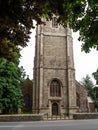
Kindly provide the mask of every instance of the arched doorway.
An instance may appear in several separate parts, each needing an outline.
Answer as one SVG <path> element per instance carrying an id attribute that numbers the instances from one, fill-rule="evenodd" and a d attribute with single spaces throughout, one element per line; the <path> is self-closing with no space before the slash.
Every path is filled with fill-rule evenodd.
<path id="1" fill-rule="evenodd" d="M 52 106 L 52 115 L 58 115 L 58 104 L 57 103 L 53 103 Z"/>

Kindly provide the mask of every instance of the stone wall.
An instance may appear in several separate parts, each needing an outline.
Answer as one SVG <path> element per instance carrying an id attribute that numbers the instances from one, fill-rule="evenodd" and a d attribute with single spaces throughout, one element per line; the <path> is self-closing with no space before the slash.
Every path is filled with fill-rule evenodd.
<path id="1" fill-rule="evenodd" d="M 98 113 L 76 113 L 74 114 L 73 115 L 73 119 L 79 120 L 80 119 L 98 119 Z"/>
<path id="2" fill-rule="evenodd" d="M 87 91 L 84 86 L 83 86 L 78 82 L 76 80 L 76 88 L 77 102 L 77 106 L 79 107 L 78 112 L 87 112 L 88 111 L 87 100 L 87 95 L 88 95 Z"/>
<path id="3" fill-rule="evenodd" d="M 24 106 L 23 111 L 26 112 L 30 112 L 32 109 L 32 91 L 33 85 L 33 81 L 28 78 L 24 81 L 23 87 L 22 85 L 22 90 L 23 96 Z"/>
<path id="4" fill-rule="evenodd" d="M 0 122 L 8 122 L 23 121 L 40 121 L 44 120 L 44 115 L 42 114 L 21 114 L 19 115 L 0 115 Z M 67 118 L 65 117 L 64 119 L 68 119 L 66 120 L 71 119 L 79 120 L 86 119 L 98 119 L 98 113 L 76 113 L 71 115 Z M 55 119 L 57 120 L 59 118 L 56 117 Z M 52 117 L 53 118 L 49 118 L 50 120 L 54 118 Z M 61 117 L 60 117 L 59 120 L 63 118 Z M 46 119 L 48 120 L 48 118 Z"/>
<path id="5" fill-rule="evenodd" d="M 6 122 L 19 121 L 39 121 L 43 120 L 43 115 L 41 114 L 21 114 L 19 115 L 0 115 L 0 122 L 4 122 L 2 121 Z"/>

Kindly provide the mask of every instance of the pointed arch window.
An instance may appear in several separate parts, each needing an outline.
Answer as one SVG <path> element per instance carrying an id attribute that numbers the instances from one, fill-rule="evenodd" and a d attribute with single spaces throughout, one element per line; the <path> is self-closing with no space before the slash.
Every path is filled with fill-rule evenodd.
<path id="1" fill-rule="evenodd" d="M 79 108 L 80 106 L 80 97 L 78 93 L 76 93 L 76 103 Z"/>
<path id="2" fill-rule="evenodd" d="M 59 81 L 57 80 L 53 80 L 50 85 L 50 96 L 56 97 L 60 97 L 61 95 L 61 86 Z"/>
<path id="3" fill-rule="evenodd" d="M 30 97 L 27 93 L 27 95 L 25 95 L 24 102 L 26 108 L 30 107 Z"/>

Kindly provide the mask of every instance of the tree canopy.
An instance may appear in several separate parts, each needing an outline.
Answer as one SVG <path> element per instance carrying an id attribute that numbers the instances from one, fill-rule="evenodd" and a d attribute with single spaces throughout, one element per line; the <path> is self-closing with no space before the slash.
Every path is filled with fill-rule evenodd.
<path id="1" fill-rule="evenodd" d="M 90 96 L 93 100 L 95 104 L 95 106 L 98 110 L 98 99 L 97 95 L 98 93 L 98 89 L 96 92 L 96 87 L 91 79 L 89 75 L 86 75 L 86 77 L 82 79 L 81 84 L 85 87 L 88 92 L 88 96 Z"/>
<path id="2" fill-rule="evenodd" d="M 21 85 L 22 81 L 23 77 L 22 79 L 22 74 L 23 70 L 20 68 L 18 68 L 16 64 L 12 62 L 10 62 L 4 58 L 0 58 L 0 109 L 2 112 L 4 114 L 13 112 L 14 110 L 17 111 L 19 107 L 20 109 L 22 106 L 22 96 Z"/>
<path id="3" fill-rule="evenodd" d="M 92 74 L 95 80 L 96 80 L 96 84 L 98 85 L 98 68 L 95 73 L 94 71 Z"/>
<path id="4" fill-rule="evenodd" d="M 0 47 L 0 110 L 1 110 L 3 114 L 12 112 L 22 107 L 22 89 L 21 91 L 22 82 L 24 81 L 25 73 L 23 67 L 19 67 L 18 64 L 19 66 L 19 56 L 20 58 L 19 48 L 9 40 L 5 39 L 1 42 Z"/>
<path id="5" fill-rule="evenodd" d="M 6 39 L 8 38 L 5 38 L 1 40 L 0 45 L 0 58 L 4 58 L 8 60 L 9 61 L 13 62 L 17 64 L 19 64 L 20 52 L 20 51 L 19 47 L 14 44 L 9 40 Z"/>
<path id="6" fill-rule="evenodd" d="M 93 89 L 94 88 L 94 84 L 91 79 L 89 75 L 86 75 L 86 77 L 82 79 L 81 84 L 87 89 L 88 93 L 88 95 L 92 97 L 94 100 L 95 97 Z"/>
<path id="7" fill-rule="evenodd" d="M 26 46 L 26 43 L 29 39 L 30 30 L 34 27 L 33 24 L 33 20 L 36 20 L 38 24 L 41 24 L 42 23 L 41 18 L 43 17 L 47 19 L 51 19 L 53 15 L 54 14 L 58 16 L 58 21 L 59 23 L 64 25 L 65 26 L 68 24 L 74 31 L 78 31 L 79 29 L 80 34 L 79 41 L 80 39 L 83 43 L 82 46 L 82 50 L 86 51 L 84 52 L 89 52 L 92 47 L 96 48 L 97 50 L 98 41 L 98 37 L 97 39 L 98 33 L 98 1 L 96 0 L 16 0 L 18 1 L 12 0 L 1 0 L 0 3 L 0 39 L 6 38 L 11 40 L 14 44 L 24 46 Z"/>

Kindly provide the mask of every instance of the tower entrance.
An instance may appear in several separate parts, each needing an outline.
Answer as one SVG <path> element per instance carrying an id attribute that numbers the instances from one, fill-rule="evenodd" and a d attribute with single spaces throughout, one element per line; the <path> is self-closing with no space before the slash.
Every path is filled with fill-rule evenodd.
<path id="1" fill-rule="evenodd" d="M 58 107 L 59 108 L 57 103 L 53 103 L 52 106 L 52 115 L 58 115 L 59 114 L 58 110 L 59 111 Z"/>

